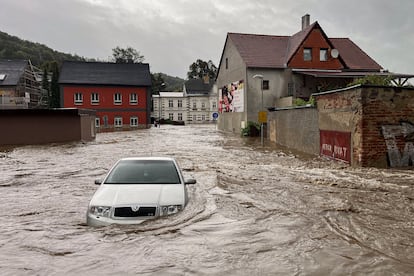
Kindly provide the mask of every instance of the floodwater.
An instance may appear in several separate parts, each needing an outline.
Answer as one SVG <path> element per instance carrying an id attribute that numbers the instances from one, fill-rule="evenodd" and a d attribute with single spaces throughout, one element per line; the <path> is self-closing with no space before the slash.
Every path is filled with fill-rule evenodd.
<path id="1" fill-rule="evenodd" d="M 262 148 L 259 138 L 243 138 L 218 131 L 214 125 L 180 126 L 164 126 L 136 131 L 98 134 L 94 142 L 19 147 L 8 151 L 0 151 L 0 230 L 0 275 L 332 275 L 414 275 L 414 170 L 353 168 L 316 157 L 301 156 L 267 144 Z M 177 158 L 187 178 L 197 178 L 197 184 L 189 186 L 190 203 L 181 213 L 165 218 L 148 221 L 140 225 L 93 228 L 85 225 L 85 214 L 88 203 L 96 188 L 93 181 L 102 177 L 117 159 L 124 156 L 165 155 Z"/>

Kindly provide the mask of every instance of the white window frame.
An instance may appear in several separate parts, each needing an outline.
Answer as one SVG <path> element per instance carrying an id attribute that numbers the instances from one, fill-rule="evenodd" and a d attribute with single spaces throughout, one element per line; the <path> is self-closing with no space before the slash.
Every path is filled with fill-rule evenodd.
<path id="1" fill-rule="evenodd" d="M 122 117 L 118 116 L 114 117 L 114 127 L 121 127 L 123 126 L 123 122 Z"/>
<path id="2" fill-rule="evenodd" d="M 114 103 L 115 105 L 119 105 L 122 104 L 122 94 L 120 93 L 115 93 L 114 96 Z"/>
<path id="3" fill-rule="evenodd" d="M 174 120 L 174 113 L 169 113 L 169 118 L 170 120 Z"/>
<path id="4" fill-rule="evenodd" d="M 328 49 L 326 48 L 321 48 L 320 51 L 320 61 L 328 61 Z"/>
<path id="5" fill-rule="evenodd" d="M 183 104 L 182 100 L 178 100 L 178 107 L 182 107 L 183 105 L 181 104 Z"/>
<path id="6" fill-rule="evenodd" d="M 129 96 L 129 98 L 130 104 L 134 104 L 134 105 L 138 104 L 138 94 L 136 93 L 131 93 Z"/>
<path id="7" fill-rule="evenodd" d="M 95 127 L 99 128 L 100 126 L 100 118 L 96 117 L 95 120 Z"/>
<path id="8" fill-rule="evenodd" d="M 99 93 L 92 93 L 91 96 L 91 104 L 99 104 Z"/>
<path id="9" fill-rule="evenodd" d="M 178 121 L 182 121 L 183 120 L 182 117 L 183 119 L 183 114 L 182 113 L 178 113 Z"/>
<path id="10" fill-rule="evenodd" d="M 133 127 L 138 127 L 139 121 L 137 116 L 133 116 L 131 117 L 130 118 L 130 126 Z"/>
<path id="11" fill-rule="evenodd" d="M 83 104 L 83 94 L 80 92 L 78 92 L 74 94 L 74 103 L 77 104 Z"/>
<path id="12" fill-rule="evenodd" d="M 312 61 L 312 48 L 309 48 L 307 47 L 303 49 L 303 57 L 304 61 Z"/>
<path id="13" fill-rule="evenodd" d="M 169 99 L 168 102 L 168 104 L 170 108 L 173 107 L 174 107 L 174 101 L 171 99 Z"/>

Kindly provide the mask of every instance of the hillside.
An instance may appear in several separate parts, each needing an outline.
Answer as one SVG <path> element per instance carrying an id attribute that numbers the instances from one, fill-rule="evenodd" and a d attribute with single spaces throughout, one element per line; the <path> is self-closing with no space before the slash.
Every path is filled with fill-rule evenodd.
<path id="1" fill-rule="evenodd" d="M 52 62 L 56 62 L 60 65 L 64 60 L 75 61 L 94 61 L 94 59 L 79 56 L 56 51 L 42 44 L 24 40 L 0 31 L 0 59 L 22 59 L 31 60 L 32 64 L 40 68 L 48 68 Z M 156 73 L 161 75 L 166 85 L 165 90 L 168 91 L 182 91 L 184 80 L 180 78 L 171 76 L 161 73 Z"/>
<path id="2" fill-rule="evenodd" d="M 25 40 L 19 38 L 0 31 L 0 59 L 30 59 L 33 65 L 38 67 L 43 68 L 52 62 L 56 60 L 59 64 L 63 61 L 66 60 L 83 61 L 87 60 L 86 58 L 60 52 L 54 50 L 42 44 L 32 42 Z"/>

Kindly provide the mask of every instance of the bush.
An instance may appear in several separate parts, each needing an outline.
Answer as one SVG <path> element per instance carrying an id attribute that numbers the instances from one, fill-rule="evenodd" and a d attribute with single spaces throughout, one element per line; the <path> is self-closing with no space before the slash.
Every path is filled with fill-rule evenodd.
<path id="1" fill-rule="evenodd" d="M 360 84 L 361 85 L 371 85 L 388 86 L 392 86 L 391 79 L 392 81 L 391 77 L 387 76 L 371 75 L 369 75 L 362 78 L 355 79 L 355 80 L 347 85 L 348 87 Z"/>
<path id="2" fill-rule="evenodd" d="M 248 121 L 247 124 L 247 126 L 241 130 L 241 135 L 246 137 L 247 136 L 252 137 L 259 136 L 260 134 L 260 124 L 256 122 Z"/>

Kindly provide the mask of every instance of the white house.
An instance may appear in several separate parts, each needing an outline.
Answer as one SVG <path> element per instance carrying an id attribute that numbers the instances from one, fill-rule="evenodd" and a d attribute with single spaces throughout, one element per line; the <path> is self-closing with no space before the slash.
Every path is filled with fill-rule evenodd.
<path id="1" fill-rule="evenodd" d="M 153 95 L 153 110 L 152 117 L 157 120 L 162 119 L 169 119 L 173 121 L 182 121 L 186 124 L 197 123 L 207 123 L 214 122 L 218 113 L 217 94 L 217 90 L 213 81 L 197 79 L 193 79 L 185 82 L 183 89 L 183 92 L 160 92 L 159 95 Z"/>

